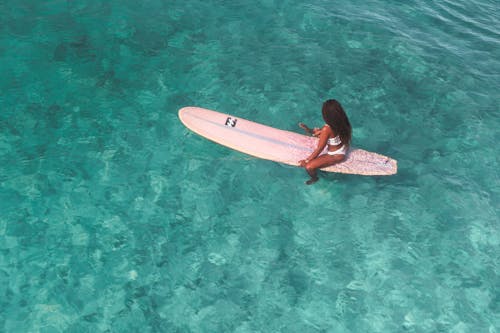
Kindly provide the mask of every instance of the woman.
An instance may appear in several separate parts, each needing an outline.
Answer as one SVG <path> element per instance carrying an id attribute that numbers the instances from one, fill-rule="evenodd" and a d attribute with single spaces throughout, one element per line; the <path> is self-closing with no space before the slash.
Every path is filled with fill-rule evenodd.
<path id="1" fill-rule="evenodd" d="M 339 102 L 333 99 L 325 101 L 322 107 L 322 112 L 323 118 L 326 124 L 320 129 L 316 128 L 313 130 L 301 123 L 299 125 L 314 136 L 319 136 L 317 148 L 313 151 L 309 157 L 304 160 L 299 161 L 299 165 L 305 168 L 311 178 L 305 184 L 310 185 L 318 181 L 317 169 L 326 167 L 344 161 L 351 141 L 352 129 L 348 118 Z M 327 144 L 328 145 L 327 154 L 319 155 L 324 149 Z"/>

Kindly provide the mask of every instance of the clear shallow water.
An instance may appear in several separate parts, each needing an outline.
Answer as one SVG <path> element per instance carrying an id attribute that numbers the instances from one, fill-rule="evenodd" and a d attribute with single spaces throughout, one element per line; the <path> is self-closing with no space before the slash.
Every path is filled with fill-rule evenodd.
<path id="1" fill-rule="evenodd" d="M 452 2 L 418 1 L 410 5 L 397 2 L 264 1 L 254 2 L 159 1 L 1 2 L 0 47 L 1 67 L 0 98 L 0 329 L 7 332 L 403 332 L 498 332 L 500 327 L 499 256 L 500 251 L 498 150 L 499 133 L 500 31 L 497 1 L 477 0 Z M 321 102 L 329 97 L 341 100 L 354 126 L 354 145 L 397 158 L 400 172 L 394 177 L 364 177 L 328 174 L 312 187 L 304 187 L 305 171 L 248 157 L 214 144 L 187 131 L 177 119 L 177 109 L 190 104 L 230 113 L 285 129 L 295 129 L 298 121 L 319 126 Z"/>

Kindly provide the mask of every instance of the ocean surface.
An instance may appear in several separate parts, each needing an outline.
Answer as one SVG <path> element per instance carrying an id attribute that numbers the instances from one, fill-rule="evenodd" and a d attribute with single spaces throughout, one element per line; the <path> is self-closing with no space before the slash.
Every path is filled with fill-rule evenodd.
<path id="1" fill-rule="evenodd" d="M 483 332 L 500 333 L 500 3 L 496 0 L 337 1 L 259 0 L 255 1 L 165 0 L 123 1 L 0 0 L 0 332 L 287 332 Z M 324 173 L 314 186 L 303 185 L 308 178 L 303 170 L 247 156 L 204 139 L 184 128 L 176 113 L 183 106 L 204 107 L 299 133 L 298 122 L 320 127 L 322 101 L 332 98 L 340 100 L 353 124 L 353 145 L 398 159 L 399 174 L 385 178 Z"/>

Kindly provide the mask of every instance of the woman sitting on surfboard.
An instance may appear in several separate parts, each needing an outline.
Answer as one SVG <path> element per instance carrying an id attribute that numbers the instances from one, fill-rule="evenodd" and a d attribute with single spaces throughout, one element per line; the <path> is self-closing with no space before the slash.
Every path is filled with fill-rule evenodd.
<path id="1" fill-rule="evenodd" d="M 303 160 L 299 161 L 299 165 L 305 168 L 311 178 L 305 183 L 309 185 L 314 183 L 318 180 L 317 169 L 322 168 L 341 162 L 345 159 L 351 141 L 352 129 L 349 120 L 338 100 L 331 99 L 323 103 L 322 112 L 323 118 L 326 124 L 320 129 L 319 128 L 311 129 L 302 123 L 298 125 L 314 136 L 319 136 L 317 148 L 313 151 L 309 157 Z M 328 144 L 327 154 L 319 155 L 324 149 Z"/>

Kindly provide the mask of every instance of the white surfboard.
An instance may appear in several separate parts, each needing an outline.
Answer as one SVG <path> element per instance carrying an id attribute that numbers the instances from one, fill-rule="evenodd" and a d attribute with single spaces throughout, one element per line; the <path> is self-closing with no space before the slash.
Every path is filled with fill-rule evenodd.
<path id="1" fill-rule="evenodd" d="M 298 161 L 306 158 L 316 148 L 318 138 L 304 135 L 267 126 L 238 117 L 198 107 L 184 107 L 179 110 L 179 118 L 186 127 L 198 134 L 217 143 L 233 149 L 256 157 L 294 166 L 299 166 Z M 392 175 L 397 173 L 397 161 L 388 157 L 356 148 L 351 148 L 343 162 L 322 169 L 323 171 L 364 175 Z"/>

